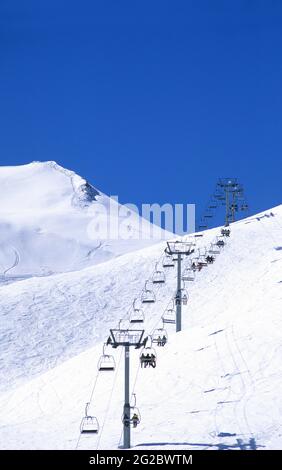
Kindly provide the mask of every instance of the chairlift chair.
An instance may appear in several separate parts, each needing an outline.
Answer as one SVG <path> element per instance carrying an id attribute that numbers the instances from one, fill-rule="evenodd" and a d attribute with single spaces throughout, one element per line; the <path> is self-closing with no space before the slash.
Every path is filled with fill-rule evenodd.
<path id="1" fill-rule="evenodd" d="M 216 244 L 219 248 L 223 248 L 225 245 L 225 243 L 222 237 L 217 237 L 217 241 Z"/>
<path id="2" fill-rule="evenodd" d="M 153 284 L 160 284 L 165 283 L 165 273 L 162 271 L 158 269 L 157 270 L 157 265 L 156 265 L 154 274 L 153 275 L 152 280 Z"/>
<path id="3" fill-rule="evenodd" d="M 163 260 L 162 265 L 164 268 L 173 267 L 175 266 L 175 264 L 171 256 L 167 254 L 167 255 L 164 256 Z"/>
<path id="4" fill-rule="evenodd" d="M 148 281 L 146 281 L 144 289 L 141 295 L 141 302 L 144 303 L 154 303 L 156 299 L 155 295 L 153 291 L 153 290 L 148 288 Z"/>
<path id="5" fill-rule="evenodd" d="M 156 363 L 157 355 L 155 349 L 151 346 L 147 346 L 143 348 L 140 354 L 140 363 L 142 368 L 144 364 L 145 369 L 147 366 L 155 368 L 156 367 Z"/>
<path id="6" fill-rule="evenodd" d="M 144 319 L 145 319 L 144 313 L 142 309 L 136 309 L 138 308 L 134 309 L 130 316 L 130 323 L 135 324 L 140 323 L 144 323 Z"/>
<path id="7" fill-rule="evenodd" d="M 122 415 L 122 423 L 126 425 L 127 427 L 131 426 L 134 428 L 138 427 L 137 426 L 141 421 L 141 414 L 138 407 L 136 405 L 136 395 L 134 392 L 132 395 L 134 400 L 133 405 L 130 405 L 130 415 L 129 417 L 125 416 L 125 414 Z"/>
<path id="8" fill-rule="evenodd" d="M 142 309 L 137 307 L 136 305 L 137 301 L 136 297 L 133 302 L 133 309 L 130 315 L 129 319 L 130 323 L 135 324 L 139 323 L 143 323 L 145 319 L 145 317 L 144 313 Z"/>
<path id="9" fill-rule="evenodd" d="M 182 279 L 183 281 L 187 281 L 192 282 L 195 280 L 195 272 L 191 269 L 193 268 L 189 267 L 183 270 Z"/>
<path id="10" fill-rule="evenodd" d="M 175 324 L 176 322 L 176 314 L 174 308 L 167 308 L 162 316 L 162 320 L 164 324 Z"/>
<path id="11" fill-rule="evenodd" d="M 93 416 L 88 415 L 88 410 L 90 403 L 88 402 L 85 407 L 85 415 L 82 420 L 81 422 L 80 429 L 81 434 L 97 434 L 99 431 L 99 424 L 97 418 Z"/>
<path id="12" fill-rule="evenodd" d="M 217 245 L 215 244 L 211 244 L 209 251 L 209 253 L 215 255 L 220 254 L 220 251 Z"/>
<path id="13" fill-rule="evenodd" d="M 204 253 L 206 254 L 200 254 L 197 259 L 198 266 L 201 265 L 201 267 L 205 267 L 207 266 L 206 255 L 208 254 Z"/>
<path id="14" fill-rule="evenodd" d="M 152 343 L 158 344 L 156 345 L 164 347 L 168 340 L 168 336 L 167 331 L 163 328 L 158 328 L 153 331 L 152 339 Z"/>
<path id="15" fill-rule="evenodd" d="M 98 365 L 98 370 L 101 371 L 114 371 L 116 366 L 114 357 L 111 355 L 105 353 L 105 350 L 107 345 L 105 343 L 103 346 L 103 353 L 99 360 Z"/>
<path id="16" fill-rule="evenodd" d="M 181 296 L 179 296 L 178 292 L 176 293 L 175 300 L 176 305 L 179 305 L 181 302 L 183 305 L 187 305 L 188 301 L 189 295 L 186 289 L 185 288 L 181 288 L 180 290 L 181 292 Z"/>
<path id="17" fill-rule="evenodd" d="M 222 229 L 221 232 L 222 236 L 227 237 L 231 236 L 230 235 L 230 229 L 226 228 Z"/>

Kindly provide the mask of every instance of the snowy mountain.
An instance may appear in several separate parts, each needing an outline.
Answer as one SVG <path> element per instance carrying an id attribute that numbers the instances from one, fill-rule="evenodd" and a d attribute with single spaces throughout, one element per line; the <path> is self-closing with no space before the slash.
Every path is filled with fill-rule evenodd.
<path id="1" fill-rule="evenodd" d="M 166 325 L 169 340 L 165 347 L 157 347 L 157 367 L 144 369 L 139 366 L 139 351 L 131 351 L 131 391 L 136 394 L 142 422 L 133 431 L 133 445 L 138 449 L 199 449 L 240 448 L 251 441 L 259 449 L 282 449 L 282 389 L 281 293 L 282 277 L 282 205 L 261 214 L 232 224 L 230 236 L 212 264 L 198 272 L 194 282 L 185 282 L 190 297 L 187 306 L 183 306 L 183 331 L 175 334 L 175 325 Z M 0 436 L 2 449 L 115 449 L 120 445 L 122 436 L 123 375 L 123 351 L 111 348 L 106 351 L 115 356 L 116 366 L 115 372 L 97 372 L 97 364 L 110 328 L 118 326 L 128 327 L 134 298 L 140 299 L 145 280 L 151 278 L 156 264 L 162 270 L 164 242 L 79 271 L 29 279 L 1 287 L 1 355 Z M 176 268 L 165 268 L 166 284 L 153 286 L 157 302 L 141 306 L 145 314 L 144 330 L 148 336 L 162 326 L 161 318 L 176 290 Z M 90 400 L 89 413 L 97 417 L 101 428 L 97 435 L 80 435 L 79 428 L 85 405 Z M 193 258 L 209 249 L 220 234 L 220 228 L 204 231 L 202 237 L 187 237 L 197 243 Z M 188 267 L 190 257 L 183 262 Z"/>
<path id="2" fill-rule="evenodd" d="M 73 172 L 65 169 L 54 162 L 34 162 L 26 165 L 0 168 L 0 276 L 4 276 L 6 281 L 33 276 L 44 276 L 58 272 L 72 271 L 103 262 L 125 253 L 151 245 L 154 241 L 147 236 L 152 228 L 151 224 L 126 207 L 121 205 L 96 189 L 88 182 Z M 118 223 L 123 225 L 122 237 L 116 238 Z M 167 238 L 172 235 L 159 229 L 159 239 Z M 104 236 L 110 222 L 110 231 Z"/>

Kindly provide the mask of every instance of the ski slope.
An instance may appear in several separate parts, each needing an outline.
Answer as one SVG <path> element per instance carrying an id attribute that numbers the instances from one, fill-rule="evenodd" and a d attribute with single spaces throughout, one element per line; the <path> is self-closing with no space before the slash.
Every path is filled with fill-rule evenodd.
<path id="1" fill-rule="evenodd" d="M 47 276 L 54 273 L 72 271 L 103 262 L 131 251 L 149 246 L 156 241 L 148 236 L 153 226 L 155 236 L 158 241 L 173 235 L 158 229 L 136 213 L 100 192 L 84 179 L 75 173 L 60 166 L 55 161 L 33 162 L 26 165 L 0 168 L 0 283 L 9 282 L 34 276 Z M 122 236 L 116 237 L 117 228 L 122 227 Z"/>
<path id="2" fill-rule="evenodd" d="M 141 413 L 141 423 L 132 433 L 132 445 L 137 449 L 238 449 L 253 439 L 258 449 L 282 449 L 282 389 L 281 293 L 282 277 L 282 205 L 271 210 L 232 225 L 230 237 L 215 262 L 198 273 L 194 282 L 186 284 L 189 294 L 188 306 L 183 307 L 183 332 L 174 334 L 175 325 L 167 325 L 169 340 L 165 348 L 157 348 L 157 368 L 139 369 L 139 351 L 131 351 L 131 391 L 137 395 L 137 405 Z M 128 313 L 134 297 L 139 297 L 145 281 L 152 275 L 156 261 L 161 259 L 165 244 L 163 243 L 75 272 L 25 280 L 1 287 L 1 364 L 0 429 L 1 449 L 116 449 L 121 444 L 122 434 L 123 376 L 123 351 L 112 349 L 117 365 L 116 372 L 97 373 L 97 364 L 110 328 L 117 326 L 120 319 L 122 328 L 128 326 Z M 161 317 L 175 291 L 176 281 L 176 268 L 166 268 L 166 285 L 155 288 L 157 303 L 145 307 L 145 329 L 147 335 L 161 325 Z M 99 418 L 100 434 L 85 437 L 78 432 L 86 401 L 90 401 L 89 412 Z M 197 241 L 197 248 L 209 247 L 221 229 L 205 231 Z"/>

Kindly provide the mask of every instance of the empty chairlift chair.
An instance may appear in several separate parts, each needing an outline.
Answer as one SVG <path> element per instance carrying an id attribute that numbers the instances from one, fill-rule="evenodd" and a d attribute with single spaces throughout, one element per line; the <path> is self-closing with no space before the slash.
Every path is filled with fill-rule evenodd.
<path id="1" fill-rule="evenodd" d="M 184 268 L 182 276 L 182 280 L 184 281 L 193 282 L 195 279 L 195 273 L 192 268 L 191 266 Z"/>
<path id="2" fill-rule="evenodd" d="M 145 318 L 144 313 L 142 309 L 137 307 L 137 299 L 135 299 L 133 303 L 133 309 L 130 315 L 130 323 L 133 324 L 137 324 L 144 323 Z"/>
<path id="3" fill-rule="evenodd" d="M 153 274 L 152 280 L 153 284 L 161 284 L 165 283 L 165 273 L 162 271 L 158 269 L 157 264 L 155 267 L 155 272 Z"/>
<path id="4" fill-rule="evenodd" d="M 176 313 L 174 307 L 170 307 L 172 308 L 167 308 L 162 316 L 162 320 L 164 324 L 175 324 L 176 322 Z"/>
<path id="5" fill-rule="evenodd" d="M 111 355 L 105 353 L 105 351 L 107 346 L 105 343 L 103 346 L 103 353 L 99 360 L 98 365 L 98 370 L 101 371 L 114 371 L 116 366 L 114 357 Z"/>
<path id="6" fill-rule="evenodd" d="M 155 329 L 152 336 L 152 343 L 154 343 L 158 346 L 162 347 L 165 346 L 168 340 L 168 336 L 167 331 L 163 328 L 157 328 L 159 329 Z"/>
<path id="7" fill-rule="evenodd" d="M 148 287 L 149 283 L 150 282 L 146 281 L 145 286 L 141 295 L 141 302 L 144 303 L 154 303 L 156 299 L 153 290 Z"/>
<path id="8" fill-rule="evenodd" d="M 209 254 L 214 255 L 220 254 L 220 252 L 219 248 L 216 244 L 215 242 L 214 244 L 212 243 L 209 250 Z"/>
<path id="9" fill-rule="evenodd" d="M 171 256 L 167 254 L 166 254 L 163 259 L 162 264 L 164 268 L 174 267 L 175 265 L 175 264 Z"/>
<path id="10" fill-rule="evenodd" d="M 85 410 L 85 415 L 83 418 L 81 422 L 80 429 L 81 434 L 97 434 L 99 431 L 99 424 L 97 418 L 88 414 L 88 410 L 90 403 L 86 403 Z"/>

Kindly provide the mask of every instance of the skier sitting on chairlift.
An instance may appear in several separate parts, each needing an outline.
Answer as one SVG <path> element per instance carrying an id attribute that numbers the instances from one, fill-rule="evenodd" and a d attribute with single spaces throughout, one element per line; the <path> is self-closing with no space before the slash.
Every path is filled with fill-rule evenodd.
<path id="1" fill-rule="evenodd" d="M 157 346 L 163 346 L 162 341 L 163 343 L 161 336 L 158 336 L 157 341 Z"/>
<path id="2" fill-rule="evenodd" d="M 162 340 L 162 344 L 160 345 L 164 346 L 165 346 L 165 345 L 167 341 L 167 339 L 165 335 L 163 335 L 161 342 Z"/>
<path id="3" fill-rule="evenodd" d="M 133 428 L 136 428 L 140 421 L 138 415 L 135 413 L 134 413 L 131 419 L 131 420 L 133 424 Z"/>
<path id="4" fill-rule="evenodd" d="M 151 354 L 149 361 L 149 366 L 155 368 L 156 366 L 156 356 L 153 354 Z"/>
<path id="5" fill-rule="evenodd" d="M 144 365 L 146 368 L 146 357 L 143 352 L 140 358 L 141 363 L 141 367 L 142 369 Z"/>

